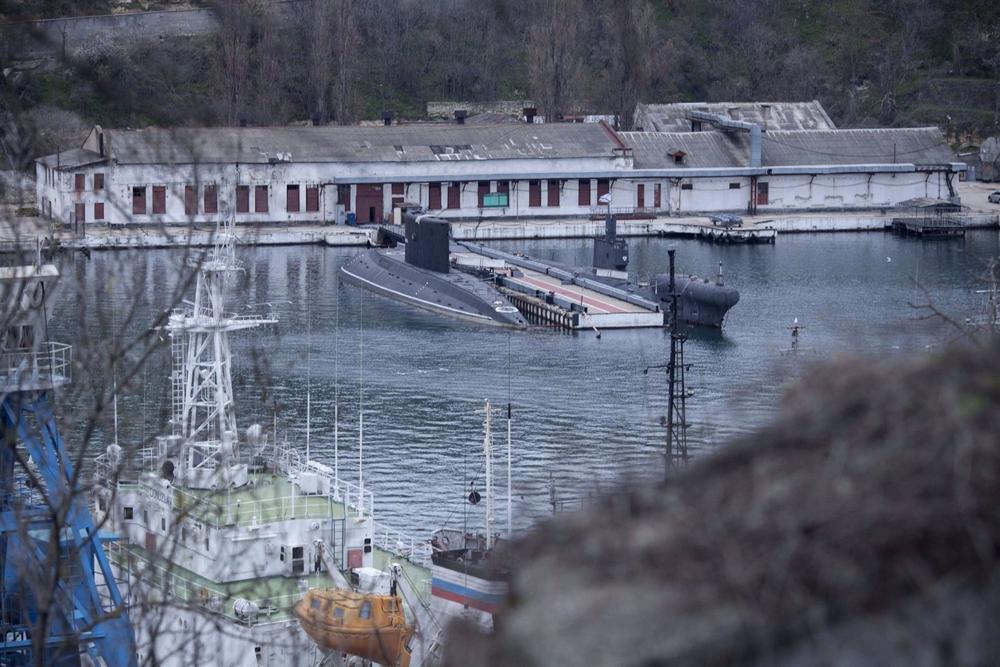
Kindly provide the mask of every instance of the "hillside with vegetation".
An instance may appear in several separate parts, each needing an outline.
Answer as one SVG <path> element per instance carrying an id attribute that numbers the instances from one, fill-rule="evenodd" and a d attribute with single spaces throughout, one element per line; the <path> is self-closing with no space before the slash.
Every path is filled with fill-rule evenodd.
<path id="1" fill-rule="evenodd" d="M 637 101 L 820 100 L 839 127 L 938 125 L 957 146 L 997 133 L 1000 116 L 1000 4 L 991 0 L 635 0 L 443 0 L 220 1 L 173 4 L 89 0 L 83 3 L 0 2 L 5 19 L 64 13 L 195 6 L 214 13 L 218 28 L 213 34 L 125 43 L 115 50 L 57 60 L 45 66 L 7 68 L 3 83 L 7 101 L 42 125 L 67 126 L 44 118 L 60 109 L 78 115 L 82 126 L 95 121 L 110 126 L 318 123 L 353 123 L 391 110 L 397 118 L 421 119 L 427 100 L 531 99 L 548 118 L 581 111 L 617 114 L 627 130 Z"/>

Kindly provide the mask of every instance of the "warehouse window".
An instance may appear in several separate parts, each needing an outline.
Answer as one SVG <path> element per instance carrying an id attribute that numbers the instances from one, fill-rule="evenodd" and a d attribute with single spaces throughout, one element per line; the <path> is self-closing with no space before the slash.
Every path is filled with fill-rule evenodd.
<path id="1" fill-rule="evenodd" d="M 255 212 L 268 212 L 268 186 L 264 185 L 255 186 L 255 194 L 254 198 L 255 202 Z"/>
<path id="2" fill-rule="evenodd" d="M 249 186 L 242 185 L 236 187 L 236 213 L 249 213 Z"/>
<path id="3" fill-rule="evenodd" d="M 100 202 L 96 202 L 94 205 L 94 220 L 104 220 L 104 204 Z"/>
<path id="4" fill-rule="evenodd" d="M 681 185 L 681 189 L 684 190 L 692 190 L 693 188 L 693 184 L 689 183 L 685 183 Z"/>
<path id="5" fill-rule="evenodd" d="M 288 185 L 286 189 L 286 212 L 300 212 L 300 190 L 299 185 L 295 184 L 293 185 Z"/>
<path id="6" fill-rule="evenodd" d="M 127 506 L 123 508 L 124 520 L 133 520 L 134 516 L 134 511 L 133 507 Z"/>
<path id="7" fill-rule="evenodd" d="M 737 182 L 730 182 L 729 185 L 729 189 L 739 189 L 741 188 L 741 184 Z"/>
<path id="8" fill-rule="evenodd" d="M 85 174 L 80 173 L 76 174 L 75 173 L 74 186 L 75 191 L 80 192 L 85 189 Z"/>
<path id="9" fill-rule="evenodd" d="M 166 186 L 153 186 L 152 191 L 152 214 L 162 214 L 166 212 L 165 202 L 166 192 Z"/>
<path id="10" fill-rule="evenodd" d="M 146 188 L 142 186 L 132 188 L 132 214 L 146 214 Z"/>
<path id="11" fill-rule="evenodd" d="M 197 199 L 195 186 L 187 185 L 185 189 L 184 199 L 185 203 L 185 214 L 189 216 L 197 214 Z"/>
<path id="12" fill-rule="evenodd" d="M 203 201 L 204 213 L 218 213 L 218 201 L 217 186 L 214 184 L 204 186 Z"/>
<path id="13" fill-rule="evenodd" d="M 104 173 L 94 173 L 94 191 L 100 191 L 104 189 Z"/>
<path id="14" fill-rule="evenodd" d="M 306 212 L 319 212 L 319 190 L 318 186 L 310 186 L 306 188 Z"/>

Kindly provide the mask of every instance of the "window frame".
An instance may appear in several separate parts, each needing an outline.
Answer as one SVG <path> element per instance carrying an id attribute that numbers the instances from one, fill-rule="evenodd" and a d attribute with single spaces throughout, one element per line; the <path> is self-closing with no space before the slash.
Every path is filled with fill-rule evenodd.
<path id="1" fill-rule="evenodd" d="M 235 191 L 235 206 L 237 214 L 246 214 L 250 212 L 249 206 L 250 204 L 250 185 L 237 185 Z"/>
<path id="2" fill-rule="evenodd" d="M 291 213 L 297 213 L 301 212 L 301 189 L 299 184 L 286 184 L 286 212 Z M 294 198 L 293 195 L 293 189 L 294 191 Z"/>
<path id="3" fill-rule="evenodd" d="M 131 188 L 132 192 L 132 215 L 145 215 L 148 207 L 147 202 L 148 199 L 146 186 L 134 186 Z"/>
<path id="4" fill-rule="evenodd" d="M 152 201 L 151 212 L 155 215 L 162 215 L 166 213 L 166 185 L 154 185 L 152 188 Z"/>
<path id="5" fill-rule="evenodd" d="M 269 186 L 265 184 L 258 184 L 254 186 L 254 213 L 269 213 Z M 261 203 L 263 203 L 263 207 L 261 207 Z"/>

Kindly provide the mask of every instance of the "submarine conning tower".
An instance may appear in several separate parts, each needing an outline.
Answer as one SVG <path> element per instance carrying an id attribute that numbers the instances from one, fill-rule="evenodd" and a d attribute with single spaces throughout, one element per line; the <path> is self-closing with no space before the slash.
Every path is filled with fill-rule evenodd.
<path id="1" fill-rule="evenodd" d="M 616 219 L 609 214 L 605 221 L 605 233 L 603 237 L 598 236 L 594 239 L 593 256 L 593 266 L 598 269 L 617 271 L 626 271 L 629 259 L 629 250 L 627 242 L 623 239 L 617 238 L 616 227 Z"/>
<path id="2" fill-rule="evenodd" d="M 407 212 L 404 219 L 405 227 L 405 253 L 404 258 L 406 263 L 421 268 L 442 273 L 449 273 L 450 226 L 447 220 L 441 218 Z"/>

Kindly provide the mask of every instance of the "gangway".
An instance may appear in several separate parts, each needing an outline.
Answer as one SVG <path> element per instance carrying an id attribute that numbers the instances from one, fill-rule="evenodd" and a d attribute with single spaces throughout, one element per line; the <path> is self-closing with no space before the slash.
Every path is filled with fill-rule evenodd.
<path id="1" fill-rule="evenodd" d="M 40 264 L 0 268 L 0 414 L 0 552 L 0 664 L 13 666 L 42 664 L 63 667 L 92 664 L 114 667 L 136 665 L 135 643 L 125 607 L 101 543 L 109 538 L 98 532 L 56 423 L 51 394 L 71 381 L 72 347 L 46 340 L 46 324 L 51 307 L 50 296 L 60 274 L 54 265 Z"/>

